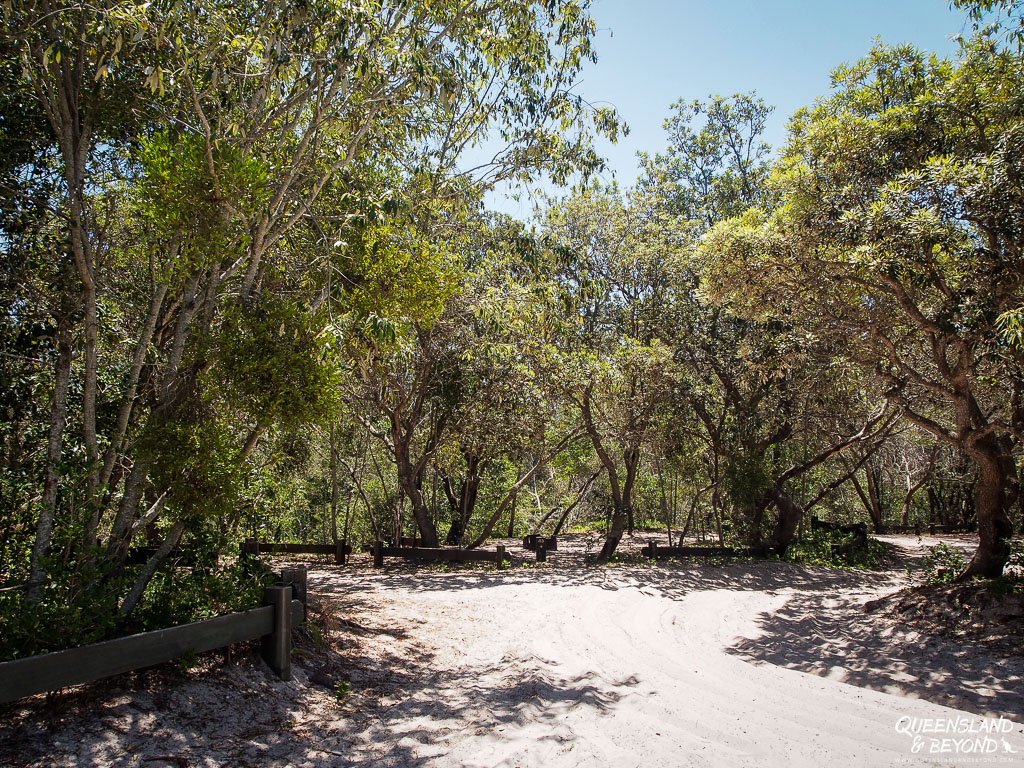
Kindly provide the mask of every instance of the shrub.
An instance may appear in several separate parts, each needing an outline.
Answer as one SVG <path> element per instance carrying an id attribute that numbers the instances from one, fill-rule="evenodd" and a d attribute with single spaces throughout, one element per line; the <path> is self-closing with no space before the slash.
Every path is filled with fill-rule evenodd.
<path id="1" fill-rule="evenodd" d="M 951 546 L 941 541 L 938 545 L 928 548 L 928 554 L 921 560 L 921 572 L 916 580 L 922 584 L 943 584 L 952 583 L 966 567 L 966 560 L 961 550 Z M 911 565 L 907 565 L 908 574 L 913 578 Z"/>
<path id="2" fill-rule="evenodd" d="M 869 537 L 866 546 L 853 548 L 844 555 L 837 554 L 834 548 L 853 542 L 854 535 L 832 530 L 817 529 L 810 532 L 801 539 L 796 541 L 788 548 L 784 559 L 789 562 L 806 565 L 813 565 L 836 568 L 876 569 L 882 566 L 886 553 L 885 544 Z"/>

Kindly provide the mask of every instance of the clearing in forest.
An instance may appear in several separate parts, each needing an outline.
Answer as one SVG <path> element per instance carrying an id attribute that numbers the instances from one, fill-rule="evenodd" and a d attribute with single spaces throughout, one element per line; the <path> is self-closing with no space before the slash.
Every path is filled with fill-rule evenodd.
<path id="1" fill-rule="evenodd" d="M 0 761 L 11 765 L 380 766 L 631 766 L 948 765 L 950 754 L 932 754 L 928 724 L 953 721 L 974 729 L 995 727 L 992 760 L 1009 765 L 1024 749 L 1021 657 L 1004 655 L 1002 641 L 964 640 L 965 628 L 902 625 L 895 605 L 864 611 L 864 604 L 905 586 L 905 573 L 897 566 L 886 572 L 844 571 L 767 561 L 724 564 L 642 563 L 579 567 L 579 555 L 594 543 L 580 535 L 543 567 L 453 569 L 397 564 L 375 571 L 362 555 L 350 566 L 317 565 L 310 573 L 315 639 L 303 643 L 291 683 L 278 682 L 252 657 L 226 664 L 211 661 L 188 673 L 158 671 L 76 692 L 45 705 L 38 699 L 6 713 Z M 920 553 L 914 537 L 888 537 L 905 559 Z"/>

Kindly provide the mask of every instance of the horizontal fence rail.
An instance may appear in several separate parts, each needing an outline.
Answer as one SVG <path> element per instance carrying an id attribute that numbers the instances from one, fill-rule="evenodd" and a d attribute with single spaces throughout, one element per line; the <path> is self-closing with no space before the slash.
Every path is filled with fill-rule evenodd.
<path id="1" fill-rule="evenodd" d="M 499 545 L 495 551 L 458 549 L 450 548 L 396 547 L 385 546 L 382 542 L 376 542 L 371 548 L 375 567 L 382 567 L 384 557 L 398 557 L 406 559 L 425 561 L 474 562 L 492 562 L 500 564 L 507 560 L 511 560 L 504 547 Z"/>
<path id="2" fill-rule="evenodd" d="M 33 695 L 93 681 L 175 660 L 188 653 L 201 653 L 244 641 L 261 639 L 261 656 L 282 680 L 290 679 L 291 630 L 304 620 L 305 607 L 302 601 L 292 598 L 293 593 L 305 595 L 305 569 L 291 569 L 286 576 L 292 583 L 266 588 L 263 607 L 154 631 L 141 633 L 47 654 L 22 658 L 0 663 L 0 704 Z"/>
<path id="3" fill-rule="evenodd" d="M 248 540 L 240 544 L 240 555 L 279 554 L 296 554 L 333 555 L 337 564 L 344 564 L 348 555 L 352 553 L 352 547 L 343 539 L 334 544 L 273 543 Z"/>

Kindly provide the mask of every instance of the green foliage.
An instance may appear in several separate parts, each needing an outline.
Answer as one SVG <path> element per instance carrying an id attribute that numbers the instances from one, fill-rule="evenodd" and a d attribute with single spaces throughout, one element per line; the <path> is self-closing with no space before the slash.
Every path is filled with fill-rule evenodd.
<path id="1" fill-rule="evenodd" d="M 128 575 L 114 576 L 109 569 L 90 561 L 98 552 L 85 552 L 83 562 L 65 562 L 53 556 L 46 564 L 52 579 L 42 587 L 38 600 L 28 600 L 22 590 L 0 592 L 0 661 L 51 652 L 104 639 L 117 628 L 118 593 L 128 585 Z M 104 583 L 102 590 L 92 587 L 97 583 Z"/>
<path id="2" fill-rule="evenodd" d="M 672 105 L 673 113 L 663 124 L 670 142 L 667 152 L 653 156 L 641 155 L 645 174 L 641 184 L 661 197 L 669 209 L 692 222 L 698 231 L 704 231 L 718 222 L 742 213 L 746 208 L 760 203 L 765 193 L 765 181 L 770 168 L 768 160 L 770 149 L 761 139 L 767 121 L 774 109 L 753 93 L 729 97 L 713 96 L 706 102 L 698 100 L 687 103 L 681 99 Z"/>
<path id="3" fill-rule="evenodd" d="M 388 536 L 398 507 L 398 527 L 412 533 L 408 503 L 424 528 L 459 515 L 460 489 L 472 487 L 463 540 L 510 525 L 508 489 L 564 435 L 587 430 L 519 491 L 513 535 L 566 507 L 598 466 L 603 473 L 576 508 L 576 530 L 604 532 L 631 511 L 638 527 L 691 508 L 702 535 L 714 526 L 736 545 L 762 536 L 789 495 L 805 500 L 841 476 L 840 461 L 802 464 L 853 432 L 881 395 L 926 429 L 952 435 L 955 414 L 991 414 L 978 436 L 1013 443 L 1021 369 L 1020 179 L 1024 168 L 1022 59 L 990 34 L 965 43 L 958 61 L 942 60 L 905 46 L 876 46 L 865 59 L 834 71 L 834 93 L 794 116 L 784 156 L 770 169 L 762 134 L 771 108 L 754 94 L 676 102 L 666 123 L 669 148 L 644 160 L 645 177 L 635 190 L 585 183 L 601 165 L 590 140 L 622 130 L 614 111 L 591 107 L 572 84 L 594 51 L 590 0 L 445 0 L 392 3 L 108 3 L 51 9 L 12 0 L 0 6 L 6 37 L 0 44 L 0 273 L 0 571 L 12 582 L 29 573 L 37 522 L 55 522 L 39 595 L 0 591 L 0 653 L 14 656 L 249 607 L 256 602 L 266 574 L 211 562 L 245 535 L 301 542 Z M 489 185 L 543 174 L 561 182 L 581 173 L 584 184 L 541 214 L 537 230 L 480 209 Z M 185 524 L 181 548 L 210 567 L 161 564 L 127 621 L 118 610 L 142 569 L 123 562 L 128 544 L 158 542 Z M 833 534 L 814 533 L 790 551 L 794 561 L 862 568 L 879 562 L 879 544 L 838 559 Z M 1000 30 L 1018 42 L 1019 0 L 954 1 L 979 22 L 1000 11 Z M 485 166 L 465 173 L 463 149 L 485 140 L 504 143 Z M 67 409 L 57 413 L 59 339 L 70 344 Z M 968 386 L 970 407 L 949 406 Z"/>
<path id="4" fill-rule="evenodd" d="M 344 270 L 354 285 L 346 297 L 346 302 L 364 331 L 377 342 L 396 342 L 398 336 L 409 334 L 414 325 L 429 327 L 440 318 L 448 301 L 462 289 L 462 276 L 456 256 L 443 242 L 438 242 L 416 229 L 411 222 L 395 219 L 366 228 L 359 239 L 338 242 Z"/>
<path id="5" fill-rule="evenodd" d="M 267 569 L 242 562 L 208 568 L 181 568 L 169 567 L 159 570 L 150 583 L 142 600 L 131 618 L 131 627 L 137 632 L 196 621 L 227 613 L 251 609 L 260 605 L 264 588 L 273 583 L 273 574 Z"/>
<path id="6" fill-rule="evenodd" d="M 148 462 L 155 487 L 164 488 L 177 514 L 186 518 L 211 518 L 229 515 L 237 502 L 242 476 L 238 439 L 227 419 L 216 419 L 203 408 L 199 413 L 183 409 L 172 414 L 151 419 L 139 442 L 139 455 Z"/>
<path id="7" fill-rule="evenodd" d="M 845 555 L 838 554 L 834 548 L 850 543 L 855 535 L 829 530 L 819 529 L 811 531 L 793 542 L 787 550 L 784 559 L 789 562 L 834 568 L 845 568 L 875 570 L 882 568 L 886 557 L 886 547 L 882 542 L 869 537 L 865 547 L 854 547 Z"/>
<path id="8" fill-rule="evenodd" d="M 993 594 L 999 599 L 1012 595 L 1019 595 L 1024 594 L 1024 540 L 1017 538 L 1010 541 L 1011 551 L 1002 576 L 989 582 Z"/>
<path id="9" fill-rule="evenodd" d="M 179 247 L 177 259 L 167 264 L 165 279 L 176 277 L 181 281 L 193 270 L 221 260 L 234 240 L 235 253 L 239 253 L 237 238 L 246 234 L 239 232 L 229 213 L 233 208 L 256 209 L 265 204 L 270 194 L 268 171 L 265 164 L 227 143 L 218 143 L 207 152 L 208 145 L 201 136 L 190 134 L 175 134 L 165 130 L 140 139 L 139 161 L 141 180 L 134 192 L 138 213 L 151 228 L 150 235 Z"/>
<path id="10" fill-rule="evenodd" d="M 39 601 L 28 601 L 21 590 L 0 592 L 0 660 L 46 653 L 100 641 L 121 634 L 147 631 L 200 620 L 230 612 L 247 610 L 260 605 L 264 588 L 273 582 L 273 574 L 263 566 L 240 563 L 204 568 L 181 568 L 169 563 L 160 569 L 148 586 L 140 604 L 126 624 L 117 612 L 120 596 L 138 573 L 138 565 L 116 575 L 84 563 L 62 563 L 55 561 L 48 564 L 51 580 L 43 589 Z M 202 557 L 201 547 L 195 546 L 189 550 Z"/>
<path id="11" fill-rule="evenodd" d="M 312 419 L 328 417 L 337 406 L 338 362 L 334 336 L 323 330 L 323 320 L 304 306 L 281 296 L 267 295 L 257 304 L 227 308 L 213 347 L 217 362 L 210 379 L 221 385 L 229 403 L 262 425 L 277 423 L 287 430 Z"/>
<path id="12" fill-rule="evenodd" d="M 951 7 L 967 10 L 976 30 L 988 36 L 1003 36 L 1020 50 L 1024 47 L 1024 2 L 1019 0 L 952 0 Z"/>
<path id="13" fill-rule="evenodd" d="M 198 663 L 198 655 L 196 651 L 192 649 L 186 649 L 181 655 L 177 661 L 177 665 L 181 670 L 186 671 L 194 668 Z"/>
<path id="14" fill-rule="evenodd" d="M 949 545 L 942 541 L 936 546 L 928 547 L 928 554 L 922 557 L 920 568 L 915 578 L 911 565 L 907 566 L 908 576 L 915 579 L 920 584 L 948 584 L 953 583 L 966 567 L 967 563 L 963 553 L 960 549 Z"/>
<path id="15" fill-rule="evenodd" d="M 338 703 L 344 703 L 351 693 L 351 686 L 349 682 L 344 680 L 336 682 L 333 689 L 334 697 Z"/>

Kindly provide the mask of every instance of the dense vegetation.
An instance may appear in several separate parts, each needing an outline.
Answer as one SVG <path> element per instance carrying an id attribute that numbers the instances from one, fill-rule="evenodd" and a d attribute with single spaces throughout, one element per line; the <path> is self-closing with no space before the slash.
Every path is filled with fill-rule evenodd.
<path id="1" fill-rule="evenodd" d="M 863 60 L 836 70 L 832 93 L 792 117 L 787 145 L 774 157 L 761 139 L 771 108 L 753 93 L 674 104 L 663 151 L 642 157 L 643 175 L 630 190 L 587 181 L 602 166 L 591 140 L 624 129 L 614 111 L 594 108 L 572 90 L 596 29 L 586 0 L 389 2 L 71 3 L 8 0 L 0 6 L 0 260 L 0 461 L 0 653 L 11 656 L 246 605 L 262 578 L 227 559 L 240 539 L 355 542 L 418 535 L 426 545 L 481 546 L 492 536 L 591 528 L 605 532 L 604 559 L 628 530 L 666 525 L 678 535 L 790 548 L 812 515 L 843 522 L 864 518 L 878 531 L 922 522 L 978 530 L 980 547 L 962 577 L 1000 575 L 1018 510 L 1024 332 L 1024 76 L 1018 3 L 965 3 L 982 28 L 948 61 L 907 46 L 876 45 Z M 569 196 L 542 204 L 532 226 L 484 209 L 483 196 L 496 182 L 541 178 L 578 184 Z"/>

